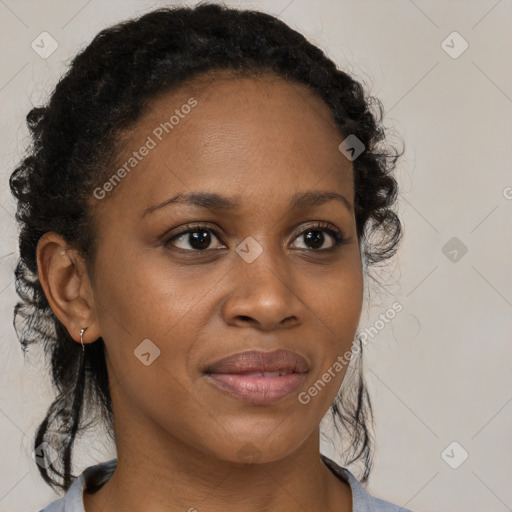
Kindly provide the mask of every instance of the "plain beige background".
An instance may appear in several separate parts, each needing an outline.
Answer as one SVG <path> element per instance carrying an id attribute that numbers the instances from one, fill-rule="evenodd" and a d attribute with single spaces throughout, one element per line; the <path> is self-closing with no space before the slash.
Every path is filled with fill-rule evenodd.
<path id="1" fill-rule="evenodd" d="M 380 272 L 386 292 L 374 287 L 359 329 L 379 328 L 366 347 L 366 372 L 376 415 L 376 459 L 368 490 L 372 493 L 418 512 L 504 512 L 512 509 L 512 380 L 510 366 L 512 359 L 512 273 L 511 269 L 512 161 L 512 36 L 512 2 L 508 0 L 429 1 L 423 0 L 278 0 L 226 3 L 233 6 L 254 7 L 275 14 L 325 50 L 338 65 L 365 82 L 368 90 L 384 102 L 387 123 L 405 140 L 406 152 L 398 169 L 401 188 L 399 212 L 404 223 L 405 237 L 397 259 Z M 27 137 L 24 118 L 31 106 L 43 102 L 65 68 L 65 63 L 103 27 L 171 2 L 121 1 L 28 1 L 0 0 L 0 28 L 2 64 L 0 79 L 1 122 L 0 253 L 0 320 L 3 327 L 0 351 L 0 511 L 36 511 L 57 497 L 43 482 L 31 457 L 33 434 L 51 400 L 49 378 L 36 350 L 24 361 L 12 324 L 12 312 L 16 297 L 13 284 L 17 247 L 14 203 L 8 188 L 8 178 L 21 154 Z M 107 460 L 116 454 L 98 438 L 88 437 L 78 446 L 75 475 L 94 462 Z M 31 48 L 31 42 L 46 31 L 59 43 L 55 52 L 45 60 Z M 381 329 L 376 320 L 397 300 L 404 309 Z M 331 444 L 324 442 L 323 451 L 338 460 Z"/>

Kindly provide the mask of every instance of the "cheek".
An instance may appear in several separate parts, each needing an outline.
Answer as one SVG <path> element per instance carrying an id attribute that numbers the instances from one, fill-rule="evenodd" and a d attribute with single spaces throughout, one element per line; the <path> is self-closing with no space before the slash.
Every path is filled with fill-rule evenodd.
<path id="1" fill-rule="evenodd" d="M 165 372 L 170 368 L 179 373 L 181 369 L 180 360 L 185 360 L 189 342 L 195 335 L 193 328 L 199 323 L 186 320 L 197 304 L 200 294 L 190 286 L 184 287 L 179 275 L 173 275 L 157 264 L 154 259 L 143 253 L 135 254 L 129 247 L 118 244 L 107 257 L 108 248 L 99 256 L 96 274 L 97 287 L 95 291 L 100 331 L 105 342 L 109 367 L 114 379 L 121 379 L 130 373 L 130 387 L 132 382 L 138 382 L 132 391 L 137 395 L 137 385 L 142 389 L 157 388 L 158 380 L 172 384 Z"/>
<path id="2" fill-rule="evenodd" d="M 311 286 L 310 291 L 305 295 L 308 299 L 311 308 L 323 325 L 331 340 L 337 348 L 351 342 L 357 328 L 362 310 L 363 292 L 363 278 L 361 266 L 355 261 L 352 265 L 341 266 L 331 274 L 323 277 L 321 286 Z"/>
<path id="3" fill-rule="evenodd" d="M 123 410 L 129 415 L 140 414 L 162 424 L 173 425 L 173 429 L 179 430 L 179 423 L 172 411 L 188 411 L 189 417 L 200 416 L 200 409 L 192 407 L 196 402 L 191 394 L 190 376 L 187 371 L 187 361 L 201 326 L 206 320 L 201 301 L 205 293 L 193 286 L 175 268 L 172 273 L 150 257 L 136 256 L 120 247 L 114 256 L 105 261 L 115 261 L 116 265 L 106 264 L 98 265 L 97 280 L 99 284 L 97 289 L 100 330 L 105 341 L 108 370 L 112 396 L 118 411 Z"/>
<path id="4" fill-rule="evenodd" d="M 200 299 L 204 296 L 204 289 L 188 279 L 178 267 L 172 265 L 166 258 L 156 254 L 158 250 L 136 252 L 129 244 L 120 244 L 112 245 L 110 252 L 106 246 L 102 259 L 98 258 L 97 283 L 98 281 L 97 297 L 100 309 L 99 313 L 106 325 L 102 332 L 108 332 L 111 327 L 141 341 L 146 338 L 160 339 L 166 334 L 200 303 Z"/>
<path id="5" fill-rule="evenodd" d="M 337 393 L 345 375 L 350 359 L 350 353 L 354 341 L 362 310 L 363 292 L 363 277 L 360 265 L 342 267 L 339 272 L 333 273 L 332 278 L 325 279 L 321 288 L 311 288 L 315 294 L 308 293 L 309 299 L 308 304 L 313 311 L 313 317 L 317 319 L 318 332 L 314 332 L 318 337 L 315 341 L 321 348 L 318 358 L 318 368 L 308 384 L 313 385 L 314 389 L 308 388 L 311 392 L 309 397 L 318 396 L 315 400 L 323 402 L 325 407 L 332 402 Z"/>
<path id="6" fill-rule="evenodd" d="M 173 396 L 174 407 L 190 408 L 191 400 L 195 398 L 186 394 L 193 392 L 192 380 L 195 376 L 195 364 L 202 329 L 210 324 L 214 313 L 218 284 L 227 271 L 220 266 L 201 269 L 199 265 L 184 267 L 178 266 L 158 250 L 135 252 L 128 244 L 111 247 L 111 256 L 99 260 L 97 275 L 98 286 L 97 294 L 104 307 L 99 308 L 100 328 L 106 347 L 109 372 L 115 381 L 121 381 L 122 392 L 140 411 L 145 410 L 148 415 L 155 413 L 151 408 Z"/>

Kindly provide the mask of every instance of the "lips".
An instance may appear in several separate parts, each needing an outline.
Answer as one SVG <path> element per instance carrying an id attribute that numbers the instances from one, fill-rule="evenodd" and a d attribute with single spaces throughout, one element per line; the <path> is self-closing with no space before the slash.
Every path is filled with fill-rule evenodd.
<path id="1" fill-rule="evenodd" d="M 210 374 L 234 374 L 252 376 L 261 376 L 276 377 L 293 373 L 304 373 L 308 371 L 309 365 L 305 358 L 294 352 L 283 349 L 279 349 L 271 352 L 253 351 L 248 351 L 232 355 L 217 361 L 211 364 L 206 368 L 205 373 Z"/>
<path id="2" fill-rule="evenodd" d="M 209 365 L 204 372 L 208 382 L 220 391 L 229 395 L 237 400 L 255 405 L 264 406 L 272 404 L 290 396 L 302 384 L 309 369 L 309 364 L 303 357 L 289 350 L 280 349 L 272 352 L 250 351 L 239 353 L 219 360 Z"/>

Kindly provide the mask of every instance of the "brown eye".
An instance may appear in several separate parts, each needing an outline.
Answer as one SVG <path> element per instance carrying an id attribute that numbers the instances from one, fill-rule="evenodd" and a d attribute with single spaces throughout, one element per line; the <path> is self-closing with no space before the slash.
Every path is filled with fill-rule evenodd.
<path id="1" fill-rule="evenodd" d="M 309 230 L 300 235 L 304 237 L 305 244 L 310 248 L 315 249 L 321 249 L 324 244 L 326 240 L 323 231 L 314 229 L 316 230 Z"/>
<path id="2" fill-rule="evenodd" d="M 166 246 L 172 243 L 172 244 L 180 249 L 185 250 L 202 251 L 213 248 L 210 246 L 212 242 L 212 234 L 214 239 L 218 239 L 216 235 L 212 229 L 202 226 L 195 227 L 197 228 L 187 230 L 175 235 L 165 242 Z M 179 241 L 179 245 L 175 243 Z"/>
<path id="3" fill-rule="evenodd" d="M 310 226 L 301 232 L 296 239 L 300 241 L 301 237 L 306 247 L 299 247 L 299 249 L 309 249 L 317 252 L 330 250 L 345 242 L 345 240 L 342 233 L 331 228 L 329 224 L 322 223 Z M 324 233 L 327 233 L 332 240 L 331 245 L 327 247 L 323 247 L 328 239 L 326 237 Z"/>

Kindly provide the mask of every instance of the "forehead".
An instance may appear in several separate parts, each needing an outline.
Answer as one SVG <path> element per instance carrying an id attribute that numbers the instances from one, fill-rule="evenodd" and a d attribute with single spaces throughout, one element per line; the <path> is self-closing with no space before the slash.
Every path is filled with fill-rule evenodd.
<path id="1" fill-rule="evenodd" d="M 337 127 L 329 107 L 314 93 L 305 86 L 270 74 L 254 76 L 237 76 L 227 72 L 210 73 L 182 84 L 178 89 L 161 94 L 150 102 L 148 109 L 135 125 L 124 134 L 117 162 L 118 167 L 127 163 L 137 149 L 143 147 L 150 139 L 152 147 L 123 180 L 116 193 L 145 204 L 160 199 L 162 195 L 198 189 L 218 192 L 228 189 L 239 197 L 256 190 L 275 196 L 283 188 L 291 195 L 299 189 L 315 188 L 316 183 L 323 182 L 320 188 L 337 187 L 350 197 L 352 193 L 352 165 L 337 149 L 343 137 Z"/>

